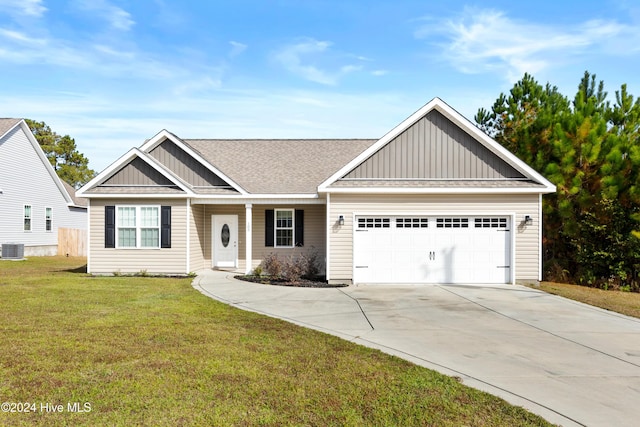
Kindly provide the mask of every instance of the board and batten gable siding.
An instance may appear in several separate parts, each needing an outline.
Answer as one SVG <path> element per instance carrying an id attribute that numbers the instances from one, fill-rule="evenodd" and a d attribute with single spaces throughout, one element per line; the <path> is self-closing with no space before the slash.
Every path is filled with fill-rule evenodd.
<path id="1" fill-rule="evenodd" d="M 150 274 L 187 274 L 187 228 L 187 208 L 185 199 L 146 199 L 142 200 L 120 199 L 91 199 L 90 208 L 89 274 L 110 274 L 117 273 L 130 274 L 145 271 Z M 105 206 L 119 206 L 117 205 L 138 206 L 171 206 L 171 248 L 153 249 L 128 249 L 105 248 Z"/>
<path id="2" fill-rule="evenodd" d="M 420 215 L 424 216 L 439 215 L 453 215 L 458 216 L 478 214 L 494 214 L 499 215 L 515 214 L 515 224 L 512 224 L 512 231 L 515 235 L 515 264 L 516 281 L 537 281 L 539 277 L 539 257 L 540 253 L 538 205 L 539 201 L 539 194 L 521 195 L 492 195 L 488 194 L 476 195 L 371 195 L 332 194 L 330 200 L 330 210 L 333 216 L 344 215 L 345 222 L 343 226 L 334 226 L 329 230 L 330 248 L 330 281 L 350 283 L 353 278 L 353 220 L 355 214 L 396 215 Z M 526 214 L 532 216 L 533 224 L 524 226 L 520 223 Z"/>
<path id="3" fill-rule="evenodd" d="M 379 150 L 345 176 L 345 179 L 488 179 L 524 178 L 524 176 L 439 112 L 434 109 Z"/>
<path id="4" fill-rule="evenodd" d="M 201 163 L 195 159 L 173 142 L 169 140 L 165 140 L 148 153 L 153 157 L 182 179 L 194 186 L 200 186 L 229 187 L 229 184 L 212 172 Z"/>
<path id="5" fill-rule="evenodd" d="M 29 253 L 28 247 L 51 246 L 50 251 L 37 253 L 53 255 L 57 254 L 58 228 L 67 228 L 86 229 L 87 219 L 86 209 L 70 208 L 55 181 L 21 127 L 17 126 L 0 139 L 0 215 L 0 243 L 21 243 L 25 245 L 25 253 Z M 31 205 L 31 231 L 24 231 L 24 205 Z M 46 231 L 46 208 L 52 208 L 52 231 Z"/>
<path id="6" fill-rule="evenodd" d="M 101 184 L 102 185 L 117 185 L 134 186 L 138 185 L 151 186 L 175 186 L 175 184 L 140 158 L 136 157 L 130 162 L 124 166 Z"/>

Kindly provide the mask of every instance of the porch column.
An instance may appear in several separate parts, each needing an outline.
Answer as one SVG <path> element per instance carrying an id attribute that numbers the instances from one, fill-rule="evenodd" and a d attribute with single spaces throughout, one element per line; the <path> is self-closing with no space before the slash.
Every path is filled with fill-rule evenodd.
<path id="1" fill-rule="evenodd" d="M 245 206 L 245 247 L 246 251 L 245 258 L 245 274 L 250 274 L 252 270 L 252 204 L 248 202 Z"/>

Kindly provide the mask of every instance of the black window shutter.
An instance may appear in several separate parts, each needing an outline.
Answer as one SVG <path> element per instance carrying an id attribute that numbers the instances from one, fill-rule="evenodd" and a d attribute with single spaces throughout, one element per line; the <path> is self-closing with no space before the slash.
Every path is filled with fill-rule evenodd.
<path id="1" fill-rule="evenodd" d="M 115 234 L 116 222 L 115 220 L 116 214 L 115 206 L 105 206 L 105 248 L 115 248 Z"/>
<path id="2" fill-rule="evenodd" d="M 171 248 L 171 206 L 161 206 L 161 248 Z"/>
<path id="3" fill-rule="evenodd" d="M 274 210 L 265 210 L 265 247 L 274 247 Z"/>
<path id="4" fill-rule="evenodd" d="M 295 246 L 299 247 L 304 246 L 304 210 L 295 210 Z"/>

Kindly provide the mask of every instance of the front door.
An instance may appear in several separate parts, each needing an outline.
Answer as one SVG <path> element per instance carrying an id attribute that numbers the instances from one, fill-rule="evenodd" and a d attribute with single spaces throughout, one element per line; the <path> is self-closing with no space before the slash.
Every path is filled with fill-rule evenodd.
<path id="1" fill-rule="evenodd" d="M 212 267 L 237 268 L 238 252 L 238 215 L 212 215 Z"/>

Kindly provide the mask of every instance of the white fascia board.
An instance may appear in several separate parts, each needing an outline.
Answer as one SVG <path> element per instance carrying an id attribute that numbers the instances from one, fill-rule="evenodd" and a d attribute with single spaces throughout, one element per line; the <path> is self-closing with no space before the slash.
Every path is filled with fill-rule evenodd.
<path id="1" fill-rule="evenodd" d="M 173 134 L 165 129 L 164 129 L 152 138 L 143 144 L 140 148 L 140 150 L 148 153 L 166 139 L 168 139 L 174 143 L 188 154 L 199 162 L 205 167 L 228 183 L 232 187 L 237 191 L 245 195 L 249 194 L 246 190 L 226 175 L 196 152 L 183 141 Z"/>
<path id="2" fill-rule="evenodd" d="M 113 193 L 109 194 L 102 193 L 100 194 L 89 194 L 82 197 L 93 199 L 184 199 L 189 198 L 192 196 L 188 194 L 174 194 L 176 193 L 168 194 L 158 193 L 136 194 L 118 194 Z"/>
<path id="3" fill-rule="evenodd" d="M 305 193 L 301 194 L 282 194 L 278 193 L 276 194 L 254 194 L 222 195 L 200 194 L 194 194 L 192 197 L 195 199 L 251 199 L 257 200 L 262 199 L 317 199 L 319 194 L 309 194 Z"/>
<path id="4" fill-rule="evenodd" d="M 167 172 L 164 167 L 160 167 L 156 161 L 151 159 L 149 155 L 141 151 L 137 148 L 132 148 L 117 160 L 101 172 L 95 177 L 76 192 L 76 196 L 92 198 L 104 196 L 98 195 L 84 194 L 89 190 L 111 177 L 117 171 L 136 157 L 140 158 L 164 176 L 189 195 L 193 195 L 193 191 L 171 174 Z M 160 197 L 164 197 L 168 195 L 155 195 Z M 111 194 L 109 197 L 120 196 Z M 138 197 L 142 195 L 132 195 L 130 196 Z"/>
<path id="5" fill-rule="evenodd" d="M 547 188 L 481 188 L 449 188 L 445 187 L 433 188 L 406 187 L 402 188 L 356 188 L 340 187 L 342 188 L 324 189 L 321 193 L 336 194 L 344 193 L 355 194 L 545 194 L 555 192 Z"/>
<path id="6" fill-rule="evenodd" d="M 431 111 L 435 109 L 444 115 L 465 131 L 470 134 L 494 153 L 506 161 L 525 175 L 545 186 L 546 192 L 555 192 L 556 188 L 553 184 L 479 129 L 463 116 L 439 98 L 436 97 L 418 110 L 386 134 L 366 150 L 318 186 L 318 192 L 324 192 L 333 183 L 349 172 L 403 132 L 409 128 Z"/>
<path id="7" fill-rule="evenodd" d="M 326 198 L 320 198 L 317 194 L 313 195 L 305 194 L 292 194 L 288 195 L 276 194 L 260 194 L 258 195 L 223 195 L 219 196 L 203 195 L 197 195 L 192 198 L 192 204 L 240 204 L 253 203 L 257 205 L 264 204 L 326 204 Z"/>
<path id="8" fill-rule="evenodd" d="M 47 170 L 49 174 L 61 193 L 66 202 L 67 206 L 75 206 L 73 199 L 67 191 L 58 175 L 49 161 L 40 145 L 32 133 L 25 120 L 23 119 L 18 123 L 37 154 Z"/>

